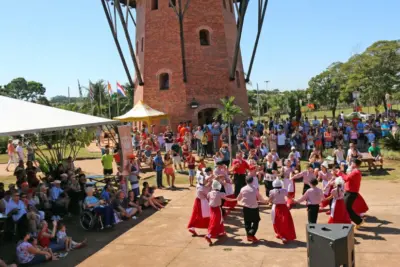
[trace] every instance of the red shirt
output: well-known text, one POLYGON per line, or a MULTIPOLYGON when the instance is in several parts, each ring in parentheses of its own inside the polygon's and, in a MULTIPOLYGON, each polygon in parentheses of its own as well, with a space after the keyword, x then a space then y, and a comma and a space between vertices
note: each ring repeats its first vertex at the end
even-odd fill
POLYGON ((41 232, 43 231, 39 232, 38 237, 38 241, 39 245, 45 248, 47 248, 49 246, 50 242, 50 238, 45 236, 43 236, 43 232, 41 232))
POLYGON ((232 163, 232 166, 238 165, 238 166, 234 168, 234 174, 246 174, 246 170, 250 168, 249 167, 248 163, 244 160, 235 159, 232 163))
POLYGON ((118 164, 120 161, 120 153, 115 153, 113 156, 116 163, 118 164))
POLYGON ((351 172, 351 173, 347 175, 340 172, 339 175, 340 176, 342 177, 345 182, 345 191, 349 192, 358 193, 360 188, 361 178, 361 173, 359 169, 356 169, 351 172))

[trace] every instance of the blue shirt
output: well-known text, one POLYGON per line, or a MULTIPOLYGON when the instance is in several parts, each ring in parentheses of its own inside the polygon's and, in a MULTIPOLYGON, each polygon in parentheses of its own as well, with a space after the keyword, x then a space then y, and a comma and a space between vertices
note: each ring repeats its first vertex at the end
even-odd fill
POLYGON ((364 124, 362 122, 358 122, 357 126, 357 130, 359 134, 365 133, 364 132, 364 124))
POLYGON ((368 133, 367 136, 368 140, 370 143, 376 139, 374 138, 376 138, 374 133, 370 132, 372 133, 368 133))
POLYGON ((221 149, 220 152, 222 153, 223 157, 223 161, 229 161, 230 159, 229 151, 226 149, 221 149))
POLYGON ((101 198, 106 201, 109 201, 110 199, 110 193, 108 191, 104 190, 103 191, 101 194, 101 198))
POLYGON ((25 204, 20 200, 16 203, 11 199, 7 202, 6 206, 6 210, 5 212, 7 216, 13 209, 18 209, 18 213, 17 213, 14 215, 12 215, 14 222, 17 222, 23 215, 27 213, 25 208, 25 204))
POLYGON ((91 204, 95 204, 97 203, 96 207, 97 206, 99 205, 99 201, 96 197, 92 196, 86 196, 84 200, 84 204, 87 205, 91 204))
POLYGON ((56 200, 58 199, 61 193, 63 193, 63 190, 61 188, 54 186, 50 189, 51 200, 55 201, 56 200))
POLYGON ((163 162, 162 157, 157 155, 154 159, 155 167, 156 171, 162 171, 163 169, 163 162))
POLYGON ((381 127, 382 131, 382 135, 383 137, 388 136, 390 127, 389 126, 387 123, 384 123, 384 125, 383 123, 381 127))

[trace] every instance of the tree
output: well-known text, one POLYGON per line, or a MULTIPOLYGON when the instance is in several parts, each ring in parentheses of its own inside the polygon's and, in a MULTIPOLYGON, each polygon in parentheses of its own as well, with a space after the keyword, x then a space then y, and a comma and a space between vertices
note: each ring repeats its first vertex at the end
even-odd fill
POLYGON ((9 83, 5 86, 5 94, 13 98, 29 101, 36 101, 40 96, 44 96, 44 95, 46 91, 45 87, 41 83, 34 81, 28 81, 28 82, 23 78, 18 78, 14 79, 9 83))
POLYGON ((51 106, 49 101, 45 96, 41 96, 39 97, 38 97, 36 101, 35 102, 35 103, 48 106, 51 106))
POLYGON ((234 104, 235 97, 231 96, 232 97, 226 98, 220 99, 220 100, 222 104, 222 108, 218 109, 215 111, 213 117, 217 120, 221 116, 222 120, 228 123, 228 143, 230 154, 230 158, 232 161, 232 156, 231 135, 231 124, 236 115, 244 114, 243 113, 240 107, 234 104))

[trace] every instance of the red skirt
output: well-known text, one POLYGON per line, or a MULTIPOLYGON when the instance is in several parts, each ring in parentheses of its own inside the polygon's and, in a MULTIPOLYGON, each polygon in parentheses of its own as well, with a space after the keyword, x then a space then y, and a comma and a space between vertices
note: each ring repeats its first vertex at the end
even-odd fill
POLYGON ((343 199, 333 199, 331 209, 331 214, 328 221, 329 224, 337 223, 344 224, 350 224, 351 222, 351 220, 348 213, 343 199))
POLYGON ((188 228, 198 228, 207 229, 209 225, 210 219, 210 217, 205 217, 207 218, 202 217, 202 215, 201 202, 199 198, 196 198, 194 204, 192 213, 188 226, 188 228))
POLYGON ((295 206, 297 204, 294 201, 295 196, 295 192, 288 192, 287 201, 287 206, 289 210, 295 206))
POLYGON ((285 204, 274 204, 271 212, 273 225, 275 233, 281 238, 284 238, 289 241, 291 240, 295 240, 296 238, 296 234, 294 225, 292 217, 290 212, 288 208, 285 204))
POLYGON ((330 201, 331 200, 325 200, 325 199, 329 197, 329 193, 328 195, 324 194, 324 199, 320 204, 320 207, 323 208, 324 208, 329 205, 330 201))
MULTIPOLYGON (((235 208, 236 204, 237 206, 237 201, 225 201, 223 206, 228 208, 231 209, 235 208)), ((228 198, 236 199, 234 198, 236 198, 234 194, 226 196, 228 198)))
POLYGON ((365 213, 369 210, 368 206, 365 201, 361 195, 362 194, 358 194, 358 196, 355 200, 353 204, 353 209, 355 213, 359 215, 365 213))
POLYGON ((208 226, 208 234, 209 234, 211 238, 216 238, 224 234, 225 234, 224 226, 222 216, 222 212, 220 207, 210 207, 210 222, 208 226))

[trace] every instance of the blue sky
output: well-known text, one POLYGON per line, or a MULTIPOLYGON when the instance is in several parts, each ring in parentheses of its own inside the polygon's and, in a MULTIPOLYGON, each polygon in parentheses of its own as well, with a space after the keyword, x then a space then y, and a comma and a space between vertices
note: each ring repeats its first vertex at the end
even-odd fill
MULTIPOLYGON (((47 89, 46 95, 50 97, 61 94, 66 95, 70 85, 72 97, 78 95, 77 79, 80 79, 82 85, 86 85, 89 79, 93 80, 102 79, 124 83, 128 80, 124 72, 99 0, 62 0, 52 1, 48 0, 36 1, 24 0, 20 1, 2 1, 0 21, 0 84, 5 84, 15 77, 24 77, 28 80, 35 80, 43 83, 47 89)), ((361 52, 375 41, 383 39, 400 39, 400 0, 270 0, 251 78, 254 88, 258 81, 261 90, 265 88, 264 80, 270 80, 269 89, 274 88, 289 90, 307 87, 308 80, 335 61, 344 61, 353 53, 361 52)), ((256 32, 256 20, 257 0, 251 0, 246 20, 242 42, 242 53, 246 70, 249 61, 256 32)), ((129 57, 128 51, 124 45, 124 50, 129 57)))

